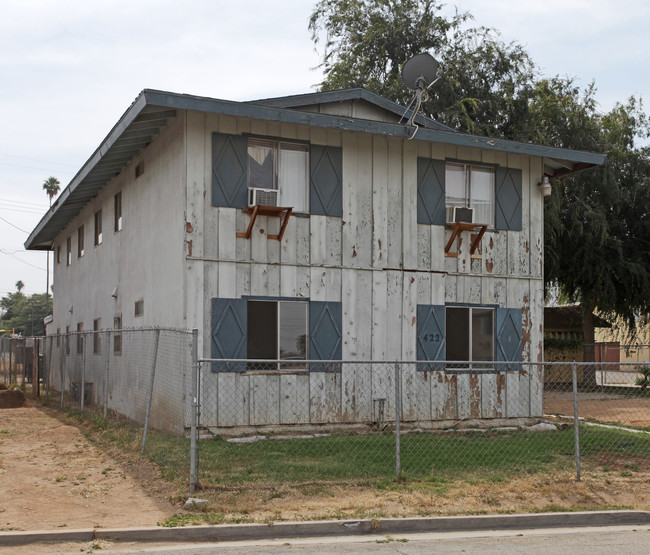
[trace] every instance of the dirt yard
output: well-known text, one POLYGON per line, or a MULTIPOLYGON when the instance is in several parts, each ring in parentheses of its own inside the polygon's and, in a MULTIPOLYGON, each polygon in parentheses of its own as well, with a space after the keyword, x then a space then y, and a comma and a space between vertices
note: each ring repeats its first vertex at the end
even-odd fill
MULTIPOLYGON (((160 479, 158 470, 139 455, 122 455, 118 461, 92 445, 75 426, 66 424, 58 412, 40 407, 0 410, 0 531, 68 528, 150 526, 182 511, 168 500, 186 495, 160 479)), ((511 479, 462 481, 443 483, 388 483, 382 488, 318 485, 259 487, 235 491, 201 491, 198 495, 210 499, 209 511, 219 515, 221 522, 263 522, 278 519, 286 520, 375 518, 516 512, 628 508, 650 510, 650 470, 643 465, 631 469, 626 459, 609 458, 583 469, 583 481, 577 482, 572 471, 515 476, 511 479)))
POLYGON ((156 468, 140 459, 118 462, 92 446, 76 427, 62 423, 49 408, 28 407, 0 410, 0 531, 41 529, 140 526, 154 526, 178 511, 167 499, 169 487, 159 479, 156 468))
MULTIPOLYGON (((594 419, 603 422, 618 423, 630 426, 641 427, 650 427, 650 398, 632 397, 621 398, 621 396, 605 392, 594 392, 586 393, 580 392, 578 400, 580 418, 594 419)), ((573 416, 574 412, 573 392, 561 392, 545 392, 544 399, 544 414, 573 416)))

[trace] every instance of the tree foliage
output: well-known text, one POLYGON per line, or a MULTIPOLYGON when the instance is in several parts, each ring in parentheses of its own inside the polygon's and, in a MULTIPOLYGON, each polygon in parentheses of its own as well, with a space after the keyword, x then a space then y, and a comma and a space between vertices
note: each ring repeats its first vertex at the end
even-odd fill
POLYGON ((19 290, 0 298, 0 329, 9 330, 9 332, 0 332, 0 335, 7 335, 12 330, 17 334, 25 336, 37 336, 45 334, 44 318, 48 315, 52 313, 52 301, 51 297, 46 298, 46 294, 35 294, 27 296, 19 290))
POLYGON ((320 85, 322 90, 362 87, 407 106, 412 96, 401 81, 401 65, 415 54, 431 50, 446 71, 435 87, 435 93, 423 105, 423 112, 437 120, 456 129, 476 134, 523 139, 527 122, 527 108, 535 66, 523 48, 516 43, 505 44, 494 29, 471 26, 472 16, 464 11, 448 16, 443 12, 444 4, 436 0, 321 0, 316 6, 309 23, 313 40, 322 46, 322 65, 326 77, 320 85))
POLYGON ((43 188, 48 196, 50 201, 50 206, 53 199, 58 193, 60 189, 60 182, 56 177, 52 176, 45 180, 43 184, 43 188))
POLYGON ((471 26, 472 16, 467 12, 445 15, 441 1, 433 0, 319 0, 308 23, 314 42, 322 47, 323 90, 363 87, 407 106, 413 94, 401 84, 400 66, 413 55, 429 50, 446 70, 421 111, 459 131, 571 149, 606 153, 605 166, 553 180, 553 193, 545 204, 545 283, 559 285, 564 297, 583 303, 586 341, 594 336, 590 318, 594 306, 606 314, 622 316, 631 326, 639 315, 650 311, 650 149, 636 146, 638 140, 650 137, 650 128, 640 100, 633 98, 618 104, 608 113, 599 112, 594 82, 582 88, 570 77, 544 77, 520 44, 504 43, 496 30, 471 26))

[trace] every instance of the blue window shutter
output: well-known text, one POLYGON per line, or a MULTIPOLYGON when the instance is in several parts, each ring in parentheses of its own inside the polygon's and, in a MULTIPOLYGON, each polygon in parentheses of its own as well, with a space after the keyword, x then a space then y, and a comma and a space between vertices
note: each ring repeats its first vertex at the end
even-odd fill
POLYGON ((425 158, 417 158, 417 218, 418 224, 441 225, 445 225, 445 204, 446 200, 445 183, 445 161, 425 158))
MULTIPOLYGON (((445 360, 446 353, 445 332, 445 307, 441 305, 417 305, 417 361, 438 361, 445 360)), ((433 369, 426 366, 417 366, 421 370, 426 370, 433 369)))
POLYGON ((311 145, 310 150, 310 214, 342 217, 342 149, 338 147, 311 145))
MULTIPOLYGON (((314 360, 341 360, 342 356, 342 302, 309 301, 309 338, 310 342, 309 359, 314 360)), ((340 371, 340 365, 318 365, 310 364, 310 371, 340 371)))
POLYGON ((518 169, 507 168, 498 166, 496 170, 496 215, 495 228, 500 229, 517 231, 522 229, 522 171, 518 169))
POLYGON ((240 135, 232 135, 212 133, 212 206, 243 208, 247 207, 247 138, 240 135))
MULTIPOLYGON (((212 298, 211 328, 211 359, 245 359, 247 354, 247 301, 243 299, 234 299, 212 298)), ((229 365, 225 366, 214 363, 212 370, 245 371, 245 364, 229 365)))
POLYGON ((520 362, 522 359, 522 310, 514 308, 497 308, 496 313, 496 361, 509 361, 520 362))

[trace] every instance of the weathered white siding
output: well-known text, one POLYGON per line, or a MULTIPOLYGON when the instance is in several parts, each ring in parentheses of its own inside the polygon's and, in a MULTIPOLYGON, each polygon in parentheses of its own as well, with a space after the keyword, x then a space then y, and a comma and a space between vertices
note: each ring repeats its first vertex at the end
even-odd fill
MULTIPOLYGON (((196 113, 187 115, 187 239, 193 248, 187 259, 187 323, 204 329, 199 347, 203 356, 210 357, 211 298, 216 297, 239 298, 243 296, 287 297, 343 302, 343 360, 416 360, 416 305, 455 302, 523 309, 523 361, 541 361, 543 301, 542 258, 542 198, 537 186, 543 172, 540 158, 354 133, 196 113), (211 207, 211 133, 248 133, 343 147, 343 218, 302 215, 292 217, 281 242, 267 237, 279 229, 279 218, 258 216, 250 240, 235 237, 248 227, 249 216, 240 209, 211 207), (451 232, 443 226, 418 225, 417 220, 417 157, 476 161, 521 169, 523 176, 523 231, 488 230, 479 247, 482 259, 470 259, 471 234, 463 231, 458 242, 458 258, 445 257, 444 248, 451 232)), ((373 400, 394 387, 394 374, 384 367, 370 380, 369 373, 348 363, 341 374, 282 375, 213 374, 204 389, 216 392, 217 398, 203 400, 203 421, 218 426, 330 422, 342 417, 351 422, 373 419, 373 400)), ((404 417, 411 420, 518 417, 532 416, 530 406, 541 407, 542 379, 537 373, 511 372, 504 374, 443 376, 436 372, 416 372, 411 365, 403 377, 404 417)), ((388 400, 388 414, 395 409, 388 400)))
MULTIPOLYGON (((54 262, 54 305, 51 332, 65 332, 67 326, 75 332, 80 321, 86 331, 92 330, 94 319, 101 318, 101 329, 112 329, 114 316, 120 314, 124 328, 156 326, 185 328, 183 287, 186 273, 184 246, 185 225, 183 217, 186 187, 185 156, 185 121, 182 115, 172 121, 165 132, 115 177, 81 212, 54 241, 54 253, 61 246, 61 262, 54 262), (120 190, 122 194, 123 229, 114 234, 114 196, 120 190), (94 213, 102 209, 103 243, 94 247, 94 213), (82 224, 85 229, 85 254, 80 259, 77 255, 77 230, 82 224), (66 266, 66 239, 72 237, 72 265, 66 266), (137 317, 133 314, 136 300, 144 300, 144 314, 137 317), (135 166, 144 160, 145 173, 135 180, 135 166), (117 287, 117 297, 111 296, 117 287)), ((141 399, 147 395, 148 381, 138 379, 137 373, 150 373, 151 365, 143 359, 141 366, 116 370, 111 377, 112 390, 122 392, 120 398, 109 399, 111 407, 124 414, 131 414, 132 406, 142 406, 141 399)), ((91 340, 85 346, 85 357, 104 360, 106 345, 101 355, 93 354, 91 340)), ((177 391, 168 391, 169 403, 175 402, 177 391)), ((120 368, 120 359, 118 355, 113 362, 114 368, 120 368)), ((80 374, 69 379, 79 382, 80 374)), ((75 349, 74 339, 71 348, 75 349)))

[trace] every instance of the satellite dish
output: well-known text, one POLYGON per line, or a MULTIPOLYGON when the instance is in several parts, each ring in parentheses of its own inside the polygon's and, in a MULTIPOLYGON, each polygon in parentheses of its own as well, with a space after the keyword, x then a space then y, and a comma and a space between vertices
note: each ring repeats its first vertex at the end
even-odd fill
POLYGON ((422 90, 428 88, 439 76, 441 72, 440 64, 428 53, 422 53, 414 56, 405 63, 402 68, 402 80, 406 87, 412 90, 422 90))

